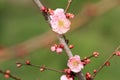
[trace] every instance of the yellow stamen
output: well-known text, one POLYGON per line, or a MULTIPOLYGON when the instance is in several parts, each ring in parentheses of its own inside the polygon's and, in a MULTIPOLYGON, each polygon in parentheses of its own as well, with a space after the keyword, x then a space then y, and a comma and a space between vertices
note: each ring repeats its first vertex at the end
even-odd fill
POLYGON ((64 26, 64 21, 60 20, 58 20, 58 24, 60 27, 64 26))
POLYGON ((73 66, 78 66, 79 63, 76 61, 74 61, 73 64, 73 66))

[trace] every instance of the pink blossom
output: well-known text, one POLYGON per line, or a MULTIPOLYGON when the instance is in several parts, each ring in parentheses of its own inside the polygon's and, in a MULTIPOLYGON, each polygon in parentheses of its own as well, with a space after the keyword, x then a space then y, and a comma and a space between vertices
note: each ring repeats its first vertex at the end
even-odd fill
POLYGON ((51 15, 50 16, 51 20, 50 21, 51 26, 53 31, 59 34, 63 34, 67 32, 70 28, 71 22, 67 19, 63 9, 57 8, 59 9, 57 9, 52 12, 55 12, 51 15))
POLYGON ((73 78, 71 77, 67 77, 66 75, 62 75, 60 79, 61 80, 73 80, 73 78))
POLYGON ((72 57, 69 59, 67 64, 68 66, 71 70, 72 71, 76 73, 81 71, 81 68, 82 70, 84 66, 83 65, 83 64, 80 59, 79 55, 74 55, 76 56, 72 57))

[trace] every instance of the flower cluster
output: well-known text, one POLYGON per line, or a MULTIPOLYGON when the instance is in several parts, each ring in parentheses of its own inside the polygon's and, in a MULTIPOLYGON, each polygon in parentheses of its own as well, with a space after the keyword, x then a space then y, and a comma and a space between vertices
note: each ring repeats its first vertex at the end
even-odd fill
POLYGON ((51 47, 51 51, 56 52, 59 54, 63 51, 64 45, 62 44, 57 44, 59 45, 55 44, 52 46, 51 47))
POLYGON ((84 66, 90 63, 91 61, 90 57, 91 59, 93 57, 97 58, 99 56, 99 52, 93 52, 93 54, 91 56, 87 57, 85 57, 82 61, 82 62, 84 66))
MULTIPOLYGON (((64 45, 62 44, 56 44, 52 45, 50 49, 51 49, 52 52, 55 52, 59 54, 62 53, 63 49, 64 49, 64 45)), ((72 45, 67 46, 70 48, 68 49, 71 49, 75 47, 72 45)))
POLYGON ((74 78, 75 74, 70 70, 72 69, 64 69, 64 71, 65 75, 62 75, 60 79, 61 80, 74 80, 74 78))

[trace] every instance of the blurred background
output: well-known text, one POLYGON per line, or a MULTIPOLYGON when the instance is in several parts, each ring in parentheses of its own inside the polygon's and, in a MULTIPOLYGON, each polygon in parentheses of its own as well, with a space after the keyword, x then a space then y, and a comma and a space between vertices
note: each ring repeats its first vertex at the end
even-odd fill
MULTIPOLYGON (((50 51, 50 46, 58 41, 56 38, 55 34, 51 31, 49 26, 44 19, 39 10, 33 2, 32 0, 0 0, 0 69, 4 71, 8 69, 11 70, 11 74, 13 74, 19 77, 23 80, 59 80, 59 79, 62 74, 56 72, 50 71, 48 71, 40 72, 39 69, 24 66, 20 68, 16 68, 16 61, 25 62, 25 60, 30 60, 32 64, 41 65, 45 65, 51 68, 56 68, 54 69, 62 70, 67 67, 66 63, 68 58, 64 52, 60 55, 57 54, 50 51)), ((73 1, 68 11, 74 14, 75 14, 75 18, 71 20, 72 24, 71 29, 66 35, 69 40, 69 44, 74 44, 74 49, 72 49, 73 55, 77 54, 81 56, 81 58, 91 55, 94 51, 98 51, 101 55, 97 58, 92 58, 91 63, 84 68, 83 73, 90 72, 92 73, 93 69, 95 69, 99 67, 105 60, 120 44, 120 5, 119 7, 120 1, 118 0, 73 0, 73 1)), ((95 80, 107 80, 105 79, 112 80, 119 80, 120 78, 119 73, 120 75, 120 69, 119 71, 120 63, 120 58, 118 57, 114 57, 111 61, 111 66, 107 67, 106 67, 97 75, 95 80)), ((67 0, 41 0, 44 5, 53 9, 60 8, 65 8, 67 3, 67 0)), ((1 73, 0 76, 0 80, 13 80, 11 79, 5 79, 3 75, 1 73)))

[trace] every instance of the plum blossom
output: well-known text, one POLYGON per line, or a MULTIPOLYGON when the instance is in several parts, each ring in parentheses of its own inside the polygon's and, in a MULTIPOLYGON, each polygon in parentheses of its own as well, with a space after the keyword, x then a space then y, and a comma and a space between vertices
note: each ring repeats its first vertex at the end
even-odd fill
POLYGON ((67 65, 71 70, 72 71, 76 73, 81 71, 82 68, 83 70, 83 66, 84 68, 82 61, 81 63, 80 56, 78 55, 74 55, 76 56, 71 57, 68 61, 67 65))
POLYGON ((62 75, 60 79, 61 80, 75 80, 71 77, 67 77, 66 75, 62 75))
POLYGON ((53 31, 59 34, 63 34, 67 32, 70 28, 71 22, 70 22, 68 18, 67 20, 65 13, 64 14, 64 9, 59 8, 55 10, 54 10, 52 15, 50 15, 51 21, 50 19, 50 24, 52 28, 53 31))

